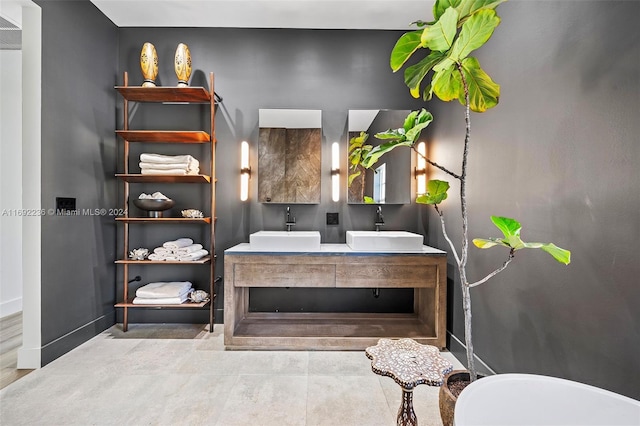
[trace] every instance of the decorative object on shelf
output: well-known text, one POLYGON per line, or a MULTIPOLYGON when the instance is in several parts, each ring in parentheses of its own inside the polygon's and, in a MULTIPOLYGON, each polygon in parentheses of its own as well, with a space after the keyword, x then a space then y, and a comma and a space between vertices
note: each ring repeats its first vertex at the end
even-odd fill
POLYGON ((137 248, 130 251, 129 254, 130 259, 135 260, 144 260, 148 257, 149 253, 149 250, 145 248, 137 248))
POLYGON ((156 192, 150 195, 143 193, 138 198, 133 201, 134 205, 140 209, 146 211, 149 217, 158 218, 163 217, 163 211, 170 209, 174 205, 174 201, 168 198, 163 194, 159 192, 156 192))
POLYGON ((188 81, 190 77, 192 69, 191 56, 190 51, 187 45, 183 43, 180 43, 177 48, 175 54, 174 66, 176 75, 178 78, 178 87, 188 87, 188 81))
POLYGON ((158 74, 158 56, 154 45, 146 41, 143 45, 140 56, 140 64, 142 73, 144 80, 142 87, 156 87, 155 81, 158 74))
POLYGON ((182 216, 185 218, 203 218, 204 216, 202 211, 195 209, 186 209, 181 211, 182 216))
POLYGON ((193 290, 189 295, 189 299, 191 302, 198 303, 203 302, 209 300, 209 295, 206 291, 200 290, 193 290))

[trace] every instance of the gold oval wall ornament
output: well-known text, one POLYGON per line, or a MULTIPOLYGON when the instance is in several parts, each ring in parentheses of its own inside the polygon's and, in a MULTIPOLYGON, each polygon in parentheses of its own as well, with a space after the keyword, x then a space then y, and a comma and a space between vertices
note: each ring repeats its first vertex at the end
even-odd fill
POLYGON ((178 79, 177 87, 184 87, 188 86, 188 81, 190 77, 192 69, 191 55, 188 47, 185 43, 180 43, 176 49, 174 65, 176 75, 178 79))
POLYGON ((140 56, 140 64, 142 73, 144 80, 142 86, 145 87, 156 87, 155 81, 158 75, 158 56, 154 45, 146 41, 143 45, 140 56))

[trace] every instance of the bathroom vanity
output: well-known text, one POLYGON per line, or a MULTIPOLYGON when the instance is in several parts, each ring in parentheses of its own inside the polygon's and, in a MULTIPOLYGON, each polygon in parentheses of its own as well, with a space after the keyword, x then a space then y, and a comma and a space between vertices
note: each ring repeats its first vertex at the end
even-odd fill
POLYGON ((224 283, 224 344, 229 349, 351 350, 362 350, 377 343, 380 338, 411 338, 420 343, 444 348, 446 328, 446 252, 425 245, 419 250, 397 252, 387 251, 357 251, 344 244, 321 244, 320 250, 303 252, 281 251, 257 251, 248 244, 240 244, 224 251, 225 276, 224 283), (413 313, 348 313, 304 312, 249 312, 249 290, 258 287, 366 288, 414 288, 413 313))

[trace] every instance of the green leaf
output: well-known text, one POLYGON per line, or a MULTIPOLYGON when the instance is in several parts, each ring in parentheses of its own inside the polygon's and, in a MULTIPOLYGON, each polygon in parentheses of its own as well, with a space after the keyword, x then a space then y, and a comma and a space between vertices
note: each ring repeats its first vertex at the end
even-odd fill
POLYGON ((507 0, 463 0, 456 8, 459 13, 459 24, 461 24, 468 19, 469 15, 470 15, 479 10, 486 9, 494 9, 500 4, 507 0))
POLYGON ((393 141, 381 144, 375 147, 363 157, 361 164, 366 168, 369 168, 376 163, 381 156, 394 149, 400 146, 411 146, 413 142, 407 141, 393 141))
POLYGON ((356 171, 358 172, 349 175, 348 178, 348 186, 352 186, 351 185, 354 179, 360 175, 361 173, 360 171, 356 171))
POLYGON ((541 249, 551 255, 557 261, 566 265, 570 264, 570 259, 571 255, 570 251, 556 246, 552 243, 547 243, 542 246, 541 249))
POLYGON ((445 12, 449 7, 457 8, 461 4, 463 0, 437 0, 434 5, 433 10, 434 19, 438 21, 445 12))
POLYGON ((433 91, 437 97, 446 102, 459 98, 462 93, 464 99, 464 91, 460 75, 457 69, 452 67, 438 72, 435 74, 432 82, 433 91))
POLYGON ((403 128, 405 132, 405 133, 413 127, 418 116, 419 111, 415 110, 410 112, 405 119, 403 124, 403 128))
POLYGON ((444 54, 433 50, 431 53, 416 64, 406 68, 404 74, 404 80, 406 85, 411 89, 415 89, 419 95, 419 87, 424 78, 434 66, 443 60, 444 54))
POLYGON ((433 51, 439 51, 443 52, 449 50, 453 43, 457 31, 458 13, 453 7, 449 7, 440 17, 434 25, 425 27, 421 36, 421 46, 429 49, 433 51))
POLYGON ((390 61, 390 66, 393 71, 394 72, 398 71, 420 46, 420 40, 423 30, 421 30, 405 33, 399 38, 391 52, 390 61))
POLYGON ((417 197, 416 200, 417 203, 425 204, 436 205, 440 203, 448 197, 447 191, 451 185, 446 181, 436 180, 431 180, 427 182, 427 192, 417 197))
POLYGON ((509 245, 505 243, 501 240, 496 238, 485 239, 479 238, 477 238, 472 240, 474 244, 475 245, 479 248, 484 249, 493 247, 497 245, 503 246, 506 247, 510 247, 509 245))
POLYGON ((374 135, 377 139, 386 140, 395 140, 402 141, 406 140, 406 136, 404 133, 400 133, 398 129, 388 129, 388 130, 381 132, 377 133, 374 135))
POLYGON ((445 197, 442 199, 446 199, 447 192, 451 185, 446 181, 438 180, 434 179, 427 182, 427 192, 434 196, 439 196, 444 195, 445 197))
POLYGON ((504 239, 491 238, 487 239, 474 239, 473 242, 478 248, 489 248, 498 245, 511 248, 514 250, 519 250, 525 248, 540 249, 551 255, 557 261, 566 265, 570 264, 570 251, 561 248, 552 243, 524 242, 520 239, 521 225, 518 221, 510 218, 491 216, 492 223, 501 230, 505 237, 504 239))
POLYGON ((520 236, 521 225, 519 222, 511 218, 494 216, 491 216, 491 220, 494 224, 503 234, 506 239, 512 236, 520 236))
POLYGON ((491 36, 494 30, 501 21, 494 9, 484 9, 476 12, 462 25, 461 31, 451 49, 450 56, 453 61, 458 62, 465 58, 474 50, 482 46, 491 36))
POLYGON ((374 204, 375 202, 375 201, 372 197, 366 196, 364 196, 363 202, 366 204, 374 204))
MULTIPOLYGON (((491 77, 481 69, 478 60, 472 57, 467 57, 462 62, 462 67, 469 90, 470 109, 475 112, 483 112, 497 105, 499 100, 500 90, 500 86, 492 81, 491 77)), ((461 104, 465 105, 464 93, 462 89, 459 99, 461 104)))
POLYGON ((415 142, 420 136, 422 130, 428 126, 433 119, 432 117, 426 122, 417 124, 417 125, 407 132, 406 136, 406 140, 415 143, 415 142))

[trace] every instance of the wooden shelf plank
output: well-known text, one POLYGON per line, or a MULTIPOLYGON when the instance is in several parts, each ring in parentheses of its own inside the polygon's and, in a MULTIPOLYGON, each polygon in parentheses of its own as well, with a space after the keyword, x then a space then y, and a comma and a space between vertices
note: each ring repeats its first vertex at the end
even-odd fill
POLYGON ((208 255, 196 261, 160 261, 144 260, 140 260, 120 259, 115 261, 116 264, 165 264, 163 265, 172 264, 186 265, 201 264, 205 264, 211 261, 211 257, 212 256, 208 255))
MULTIPOLYGON (((166 308, 189 309, 202 308, 206 306, 210 303, 210 300, 208 301, 196 303, 192 302, 185 302, 181 304, 134 304, 132 299, 127 302, 121 302, 114 305, 117 308, 127 307, 128 308, 166 308)), ((215 294, 214 297, 215 300, 215 294)))
POLYGON ((117 217, 116 220, 117 221, 129 223, 204 223, 208 224, 212 222, 210 217, 198 218, 192 218, 170 217, 157 218, 145 217, 117 217))
POLYGON ((115 86, 115 89, 126 99, 130 101, 141 102, 180 102, 203 103, 209 103, 211 98, 209 92, 203 87, 149 87, 127 86, 115 86))
POLYGON ((124 139, 130 142, 166 143, 206 143, 210 142, 210 135, 204 131, 178 131, 156 130, 116 130, 116 134, 120 136, 124 139))
POLYGON ((181 183, 211 183, 211 177, 207 175, 162 175, 140 174, 116 174, 116 177, 130 183, 181 183))
POLYGON ((232 339, 224 342, 227 349, 274 349, 362 350, 377 343, 380 338, 411 338, 422 344, 438 345, 435 331, 427 324, 421 321, 416 314, 334 313, 247 313, 246 317, 237 322, 232 339))

